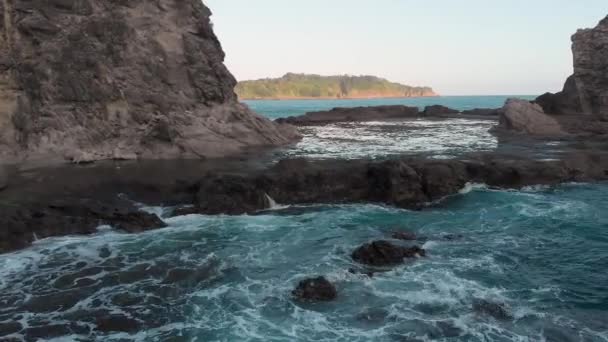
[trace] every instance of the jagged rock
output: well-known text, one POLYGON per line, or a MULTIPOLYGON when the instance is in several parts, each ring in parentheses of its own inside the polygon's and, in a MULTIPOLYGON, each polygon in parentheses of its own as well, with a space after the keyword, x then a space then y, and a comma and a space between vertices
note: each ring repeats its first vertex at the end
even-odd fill
POLYGON ((166 227, 166 224, 155 215, 137 210, 126 203, 111 203, 78 199, 58 201, 47 205, 11 206, 0 206, 0 253, 11 251, 27 247, 37 238, 43 238, 68 235, 88 235, 96 233, 99 225, 109 225, 117 229, 130 233, 136 233, 148 230, 166 227))
POLYGON ((306 126, 323 125, 341 122, 354 122, 397 119, 410 118, 415 118, 419 116, 420 112, 418 108, 399 105, 394 105, 390 106, 379 106, 365 107, 343 108, 334 108, 328 111, 310 112, 300 116, 277 119, 276 121, 280 123, 286 123, 299 126, 306 126))
POLYGON ((601 119, 608 119, 608 75, 606 71, 608 67, 608 17, 605 17, 595 28, 580 30, 572 36, 572 46, 574 61, 574 74, 566 81, 563 91, 556 94, 546 93, 536 100, 548 114, 582 114, 601 119))
POLYGON ((400 264, 407 258, 413 258, 421 256, 425 256, 425 250, 417 246, 411 247, 407 247, 399 246, 387 241, 373 241, 375 242, 365 244, 354 251, 351 256, 354 261, 364 264, 374 266, 388 266, 400 264))
POLYGON ((440 105, 434 105, 430 106, 426 106, 422 114, 426 116, 438 116, 443 115, 456 114, 460 113, 458 110, 452 109, 448 107, 440 105))
POLYGON ((560 136, 565 134, 557 120, 544 113, 543 109, 537 104, 532 103, 528 101, 517 99, 508 99, 504 107, 500 119, 498 130, 524 133, 537 136, 560 136))
POLYGON ((0 27, 0 159, 4 161, 46 161, 67 160, 79 163, 105 159, 150 159, 214 157, 237 153, 250 146, 274 146, 288 143, 300 137, 294 127, 276 124, 254 113, 246 106, 238 102, 234 90, 236 81, 224 65, 224 53, 212 29, 210 10, 199 0, 116 1, 64 0, 40 1, 15 0, 2 1, 0 27))
POLYGON ((294 291, 292 291, 292 294, 296 299, 306 301, 331 301, 337 299, 337 291, 334 285, 325 278, 323 277, 316 277, 318 278, 313 278, 302 280, 298 285, 294 291))

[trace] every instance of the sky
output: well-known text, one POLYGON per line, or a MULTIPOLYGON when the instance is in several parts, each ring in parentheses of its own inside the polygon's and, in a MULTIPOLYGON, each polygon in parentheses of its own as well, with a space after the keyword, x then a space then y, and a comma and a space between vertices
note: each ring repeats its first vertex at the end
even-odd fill
POLYGON ((571 36, 579 28, 593 27, 608 14, 608 0, 248 0, 202 0, 213 12, 214 28, 227 55, 226 64, 238 80, 279 77, 288 72, 328 75, 346 74, 353 75, 374 75, 405 84, 432 87, 442 95, 534 95, 561 89, 565 80, 572 72, 571 36))

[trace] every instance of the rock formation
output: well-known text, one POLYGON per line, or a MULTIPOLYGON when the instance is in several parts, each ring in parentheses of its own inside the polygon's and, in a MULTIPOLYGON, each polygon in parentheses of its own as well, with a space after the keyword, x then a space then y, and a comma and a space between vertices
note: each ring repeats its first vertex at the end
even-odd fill
POLYGON ((408 247, 399 246, 387 241, 375 241, 364 245, 363 245, 356 249, 351 255, 353 260, 362 264, 379 267, 396 265, 402 263, 407 258, 411 258, 422 257, 426 255, 426 251, 418 246, 408 247))
POLYGON ((360 107, 346 108, 338 107, 327 111, 309 112, 303 115, 299 116, 278 119, 277 122, 301 126, 323 125, 340 122, 385 120, 411 118, 417 118, 420 114, 420 110, 416 107, 411 107, 400 105, 387 105, 383 106, 360 107))
POLYGON ((509 99, 504 106, 500 117, 500 121, 497 129, 500 131, 513 131, 521 133, 525 133, 530 135, 551 137, 564 135, 564 133, 558 121, 544 112, 540 105, 532 103, 528 101, 517 99, 509 99))
POLYGON ((1 0, 0 5, 0 109, 0 160, 52 160, 65 158, 75 160, 193 157, 213 157, 237 152, 247 147, 285 144, 298 137, 294 129, 275 124, 253 113, 245 106, 238 103, 234 90, 236 81, 223 64, 224 54, 210 22, 211 11, 199 0, 137 0, 123 1, 61 0, 36 1, 20 0, 1 0))
POLYGON ((338 296, 336 287, 324 277, 319 277, 302 280, 292 292, 295 299, 302 301, 314 302, 335 300, 338 296))
POLYGON ((548 114, 583 114, 604 120, 608 119, 608 62, 608 16, 594 28, 580 30, 572 36, 572 45, 574 64, 574 74, 568 78, 562 91, 556 94, 547 93, 541 96, 536 100, 548 114))

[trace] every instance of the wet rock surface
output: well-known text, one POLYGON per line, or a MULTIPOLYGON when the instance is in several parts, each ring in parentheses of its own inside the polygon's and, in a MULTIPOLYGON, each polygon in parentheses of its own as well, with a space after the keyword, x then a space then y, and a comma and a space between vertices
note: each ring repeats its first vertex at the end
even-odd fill
POLYGON ((477 313, 490 316, 498 320, 509 320, 513 318, 513 316, 509 308, 506 304, 494 302, 487 300, 482 299, 478 299, 473 302, 473 310, 477 313))
POLYGON ((302 280, 296 288, 291 294, 298 300, 312 302, 316 302, 331 301, 336 299, 338 295, 335 286, 324 277, 319 277, 302 280))
POLYGON ((209 171, 194 168, 176 167, 169 173, 162 167, 146 165, 145 171, 139 167, 106 173, 101 168, 66 168, 48 184, 40 181, 44 177, 25 178, 15 177, 15 185, 2 192, 0 207, 0 224, 4 229, 0 230, 0 251, 5 252, 28 247, 35 238, 76 234, 95 234, 99 225, 108 225, 130 233, 165 227, 158 216, 140 211, 130 200, 152 205, 181 205, 172 215, 197 214, 252 214, 269 208, 270 199, 282 204, 311 204, 376 203, 411 209, 423 208, 446 196, 458 193, 468 183, 482 183, 501 188, 520 188, 527 185, 555 184, 574 181, 581 182, 608 179, 608 155, 602 152, 577 152, 558 160, 542 161, 493 155, 474 155, 465 160, 436 160, 420 158, 407 158, 384 161, 354 160, 337 160, 315 161, 303 159, 284 160, 269 168, 237 168, 230 171, 209 171))
POLYGON ((394 244, 388 241, 374 241, 358 248, 353 252, 351 256, 353 260, 362 264, 373 266, 389 266, 398 265, 408 258, 413 258, 425 256, 426 254, 425 250, 417 246, 411 247, 405 247, 394 244))

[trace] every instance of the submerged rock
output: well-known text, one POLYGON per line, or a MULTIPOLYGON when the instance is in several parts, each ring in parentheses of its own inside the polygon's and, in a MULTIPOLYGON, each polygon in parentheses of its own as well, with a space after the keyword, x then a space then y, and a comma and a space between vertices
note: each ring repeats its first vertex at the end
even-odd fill
POLYGON ((374 242, 366 244, 356 249, 351 255, 353 260, 360 263, 372 266, 388 266, 400 264, 407 258, 412 258, 424 256, 426 255, 425 250, 417 246, 411 247, 406 247, 395 245, 387 241, 374 241, 374 242))
POLYGON ((96 318, 96 330, 102 332, 135 332, 139 330, 142 326, 140 322, 136 320, 123 315, 117 315, 109 315, 96 318))
POLYGON ((497 303, 482 299, 476 299, 473 303, 473 310, 481 314, 488 315, 496 319, 501 320, 509 320, 513 318, 513 317, 507 305, 503 303, 497 303))
POLYGON ((561 136, 565 134, 561 126, 557 120, 544 113, 542 108, 537 104, 532 103, 528 101, 517 99, 508 99, 503 109, 498 127, 498 131, 524 133, 537 136, 561 136))
POLYGON ((306 301, 331 301, 337 299, 337 291, 334 285, 330 282, 324 277, 316 277, 318 278, 313 278, 302 280, 298 285, 294 291, 292 291, 292 294, 296 299, 306 301))
POLYGON ((391 234, 391 237, 394 239, 408 241, 412 241, 417 240, 417 236, 414 232, 406 231, 396 231, 391 234))
POLYGON ((152 159, 217 157, 235 153, 252 146, 276 146, 295 141, 300 136, 293 127, 275 124, 239 103, 234 92, 236 81, 223 63, 225 57, 210 20, 211 12, 200 0, 107 1, 102 4, 91 0, 67 1, 43 1, 13 0, 0 6, 3 15, 0 36, 0 160, 53 161, 67 160, 83 163, 104 159, 118 160, 140 158, 152 159))

